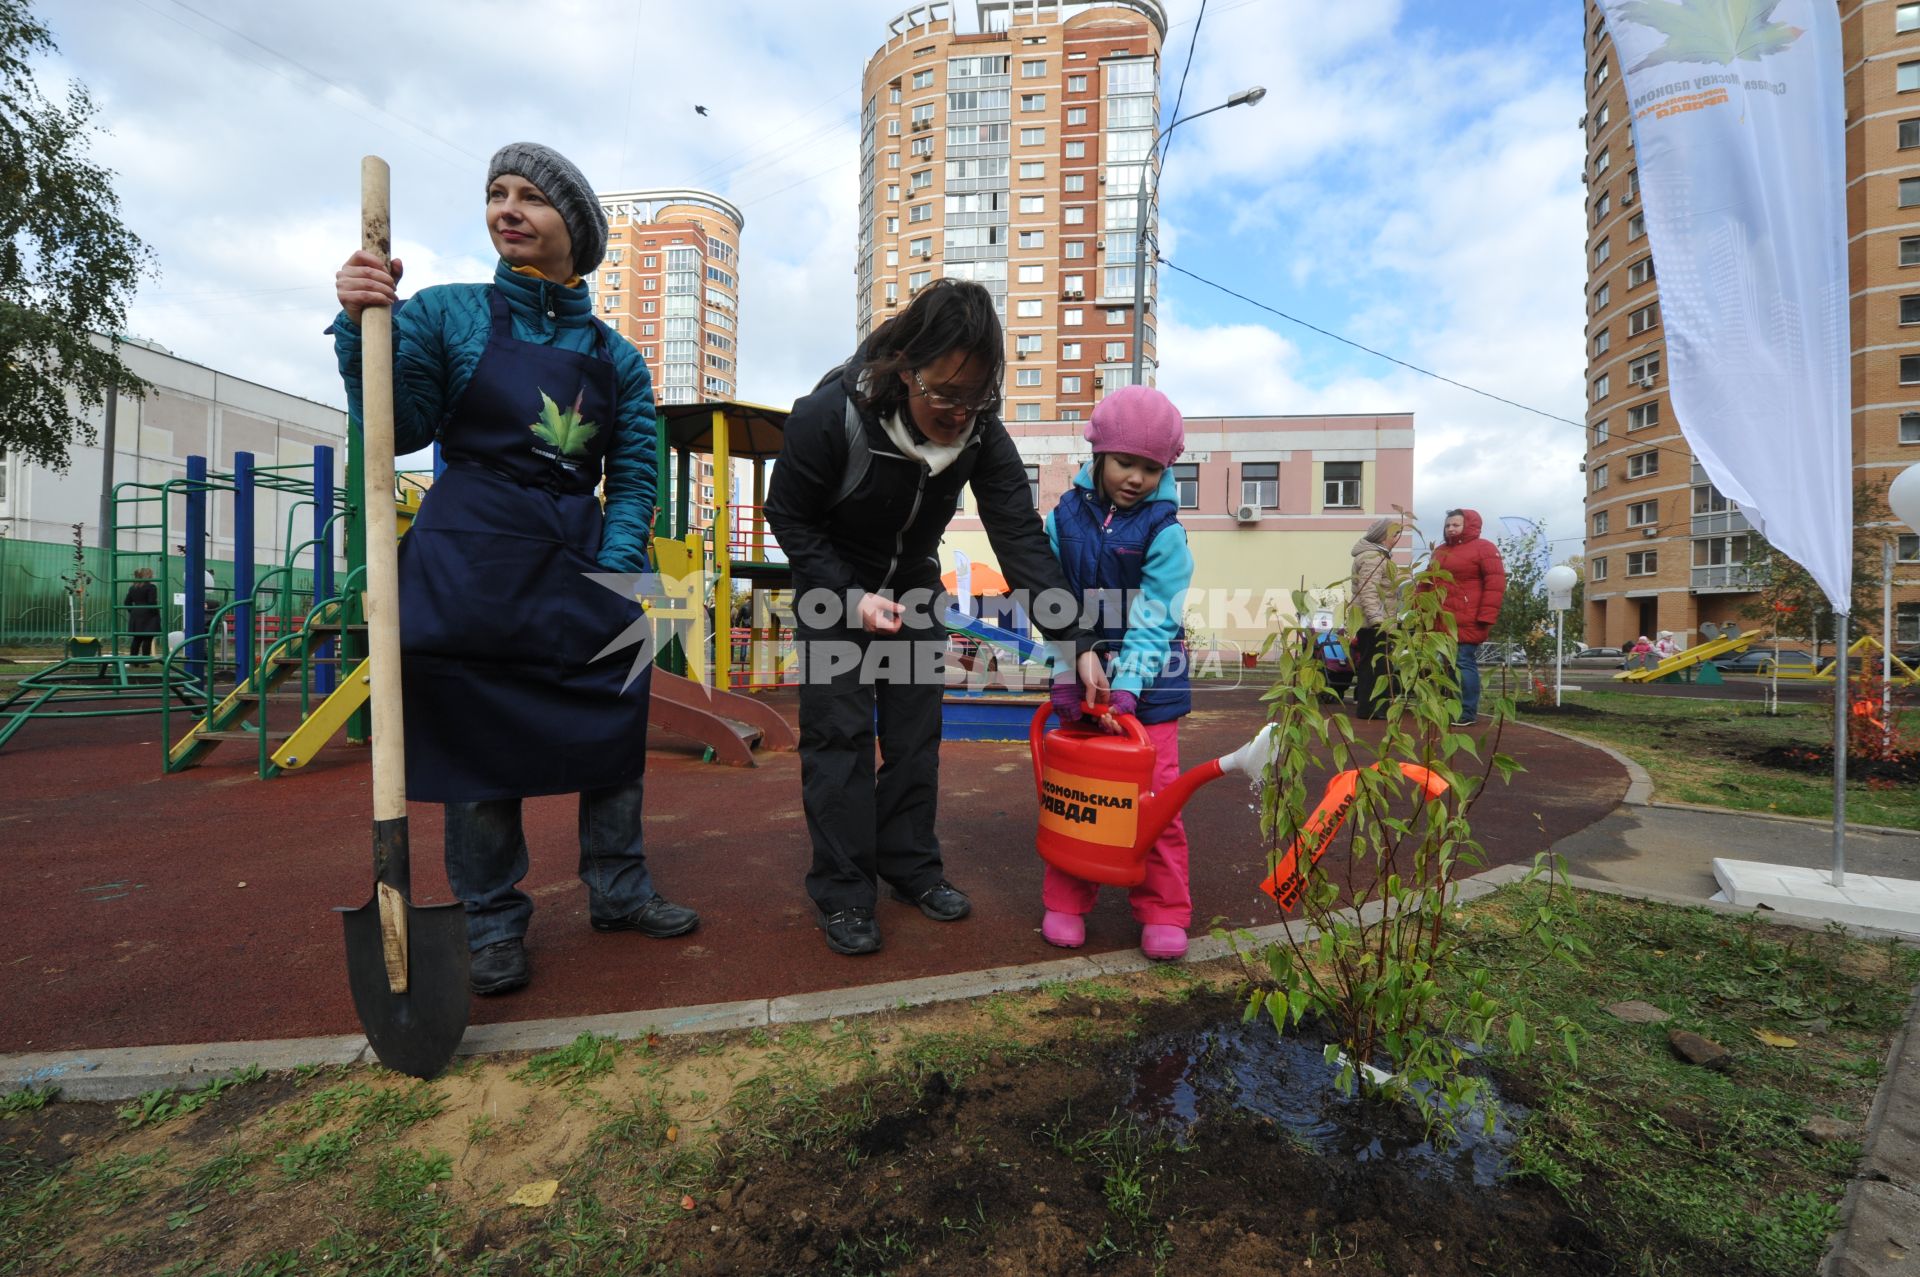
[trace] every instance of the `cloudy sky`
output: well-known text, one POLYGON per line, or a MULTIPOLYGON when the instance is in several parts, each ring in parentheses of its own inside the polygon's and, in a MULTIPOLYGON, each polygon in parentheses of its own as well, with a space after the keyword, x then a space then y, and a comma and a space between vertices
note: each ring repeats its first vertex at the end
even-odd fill
MULTIPOLYGON (((409 287, 486 277, 493 263, 480 214, 484 159, 505 140, 536 139, 569 154, 601 189, 689 185, 716 191, 743 207, 741 396, 786 405, 852 347, 859 74, 904 0, 769 3, 765 0, 424 0, 265 4, 250 0, 34 0, 61 47, 38 68, 49 92, 80 79, 100 104, 96 157, 116 171, 125 219, 153 247, 160 269, 131 307, 130 329, 200 363, 343 407, 324 327, 333 313, 331 273, 357 242, 358 157, 377 152, 393 164, 395 246, 409 287)), ((1197 32, 1182 115, 1262 84, 1266 101, 1200 119, 1172 137, 1163 190, 1163 256, 1266 306, 1447 377, 1564 418, 1583 415, 1582 10, 1533 0, 1457 0, 1440 6, 1373 0, 1208 0, 1169 0, 1163 124, 1197 32)), ((1420 376, 1168 270, 1162 276, 1161 385, 1188 414, 1409 411, 1417 414, 1416 510, 1430 527, 1450 505, 1543 519, 1556 539, 1579 536, 1581 431, 1420 376)))

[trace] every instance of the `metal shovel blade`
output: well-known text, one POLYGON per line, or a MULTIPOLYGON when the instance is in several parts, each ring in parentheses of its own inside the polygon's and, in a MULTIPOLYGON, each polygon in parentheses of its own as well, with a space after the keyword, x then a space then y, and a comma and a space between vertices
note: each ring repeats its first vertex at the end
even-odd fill
POLYGON ((400 892, 391 897, 402 911, 406 977, 403 991, 394 991, 387 954, 394 928, 383 926, 379 891, 362 907, 342 911, 350 991, 361 1025, 380 1064, 393 1071, 426 1080, 436 1076, 449 1064, 467 1028, 471 998, 468 929, 464 905, 413 906, 400 892))

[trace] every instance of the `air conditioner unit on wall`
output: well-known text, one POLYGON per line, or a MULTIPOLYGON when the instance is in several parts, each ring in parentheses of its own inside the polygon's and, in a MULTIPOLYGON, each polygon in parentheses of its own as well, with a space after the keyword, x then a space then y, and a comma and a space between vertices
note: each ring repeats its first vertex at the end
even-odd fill
POLYGON ((1642 536, 1649 539, 1656 537, 1658 533, 1657 527, 1648 527, 1643 529, 1642 536))
POLYGON ((1235 515, 1237 522, 1244 524, 1256 523, 1261 519, 1262 511, 1259 505, 1251 503, 1243 503, 1236 508, 1235 515))
POLYGON ((1623 206, 1628 206, 1634 203, 1636 197, 1633 192, 1627 192, 1622 197, 1621 202, 1623 206))

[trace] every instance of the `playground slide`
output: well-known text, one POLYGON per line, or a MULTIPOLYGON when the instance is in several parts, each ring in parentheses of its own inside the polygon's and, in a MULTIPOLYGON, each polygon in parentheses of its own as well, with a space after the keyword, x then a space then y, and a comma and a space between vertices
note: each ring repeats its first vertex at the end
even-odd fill
POLYGON ((1631 669, 1613 675, 1616 681, 1651 682, 1710 661, 1744 652, 1761 635, 1755 633, 1718 638, 1678 653, 1649 668, 1631 669))
POLYGON ((1040 663, 1045 661, 1047 649, 1045 644, 1031 637, 962 613, 957 608, 949 606, 942 621, 949 631, 966 634, 977 640, 1011 652, 1024 662, 1040 663))
POLYGON ((753 748, 756 743, 766 749, 784 751, 797 749, 797 735, 791 724, 768 705, 747 695, 714 689, 656 667, 653 671, 649 727, 693 739, 713 750, 715 760, 733 766, 754 767, 753 748))

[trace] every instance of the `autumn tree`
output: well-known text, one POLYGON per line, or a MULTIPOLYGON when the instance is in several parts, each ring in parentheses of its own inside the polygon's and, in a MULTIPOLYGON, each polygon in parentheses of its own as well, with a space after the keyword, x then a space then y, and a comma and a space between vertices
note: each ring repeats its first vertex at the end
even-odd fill
POLYGON ((72 442, 92 443, 96 434, 86 414, 103 404, 109 387, 140 394, 148 388, 118 357, 118 336, 137 282, 152 270, 151 252, 121 221, 111 173, 86 156, 97 108, 83 85, 70 84, 63 103, 49 100, 36 86, 29 59, 56 50, 50 31, 36 19, 25 0, 0 0, 0 188, 7 196, 0 204, 0 421, 0 449, 64 471, 72 442))
MULTIPOLYGON (((1834 613, 1826 594, 1807 570, 1755 531, 1747 532, 1746 568, 1757 592, 1742 608, 1743 615, 1779 632, 1782 637, 1813 637, 1816 657, 1824 641, 1833 639, 1834 613)), ((1855 487, 1851 585, 1852 618, 1870 633, 1876 630, 1881 607, 1882 543, 1894 537, 1900 529, 1890 524, 1883 489, 1862 482, 1855 487)))

